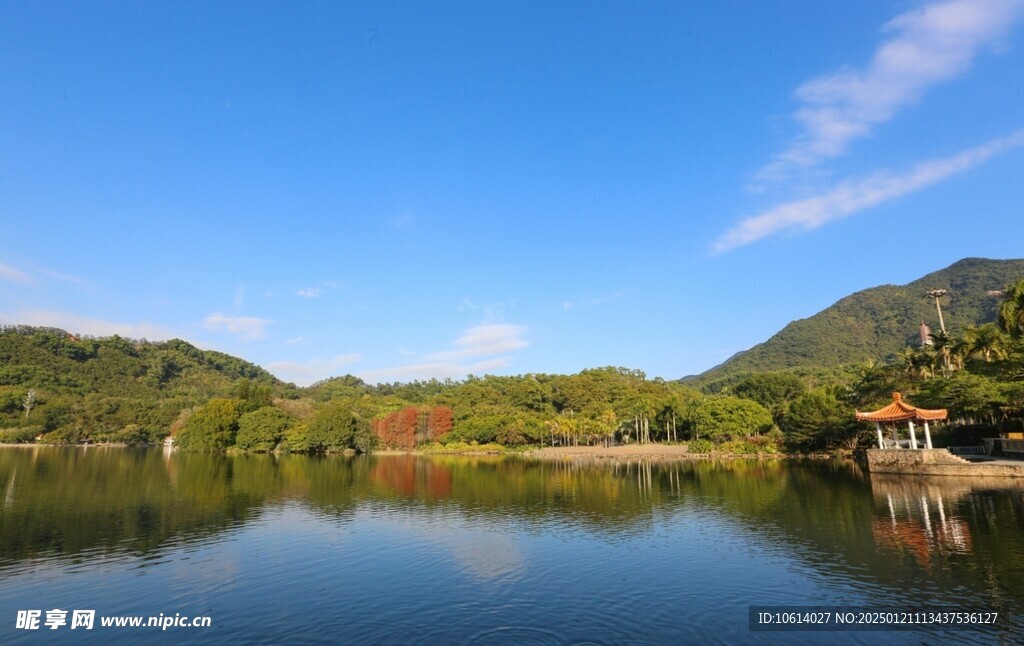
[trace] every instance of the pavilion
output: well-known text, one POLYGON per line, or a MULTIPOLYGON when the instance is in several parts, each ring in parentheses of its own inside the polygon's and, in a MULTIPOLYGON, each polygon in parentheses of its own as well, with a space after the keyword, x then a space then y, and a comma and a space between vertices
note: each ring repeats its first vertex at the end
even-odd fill
MULTIPOLYGON (((856 420, 874 422, 876 427, 879 449, 885 448, 881 425, 883 423, 894 423, 907 421, 909 426, 910 444, 910 449, 918 449, 914 421, 923 422, 926 445, 922 448, 933 449, 928 421, 946 420, 947 416, 947 409, 928 410, 915 407, 902 400, 901 393, 894 392, 892 403, 878 410, 871 412, 856 412, 856 420)), ((897 441, 894 448, 900 448, 897 441)))

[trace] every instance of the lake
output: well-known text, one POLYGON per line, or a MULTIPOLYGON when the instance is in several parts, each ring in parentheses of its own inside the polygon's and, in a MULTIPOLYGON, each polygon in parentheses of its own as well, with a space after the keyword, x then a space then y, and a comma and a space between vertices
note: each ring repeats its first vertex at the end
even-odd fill
POLYGON ((477 644, 876 643, 1009 643, 1024 633, 1024 481, 978 480, 871 477, 853 463, 738 460, 588 465, 496 457, 335 456, 325 457, 167 453, 159 449, 14 447, 0 450, 0 643, 151 641, 155 642, 477 644), (897 610, 946 607, 1000 612, 999 625, 984 629, 870 632, 751 632, 747 616, 752 605, 888 607, 897 610), (101 627, 100 617, 210 617, 210 627, 101 627), (17 629, 18 610, 41 610, 38 630, 17 629), (73 610, 95 610, 95 628, 71 628, 73 610), (67 610, 67 625, 47 629, 47 610, 67 610))

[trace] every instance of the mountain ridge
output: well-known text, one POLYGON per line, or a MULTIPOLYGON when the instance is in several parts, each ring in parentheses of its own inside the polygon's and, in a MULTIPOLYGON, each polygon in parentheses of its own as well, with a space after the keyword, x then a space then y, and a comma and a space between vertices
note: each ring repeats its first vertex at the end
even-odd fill
POLYGON ((995 321, 999 299, 989 294, 1024 275, 1024 259, 999 260, 969 257, 903 285, 885 284, 857 291, 842 298, 814 315, 792 321, 765 341, 733 355, 725 361, 698 375, 687 377, 684 381, 708 381, 740 372, 781 370, 804 367, 831 367, 873 359, 881 361, 892 360, 904 347, 917 344, 921 322, 926 322, 934 333, 940 329, 934 300, 924 294, 931 289, 945 289, 950 293, 940 301, 947 331, 955 337, 965 326, 995 321))

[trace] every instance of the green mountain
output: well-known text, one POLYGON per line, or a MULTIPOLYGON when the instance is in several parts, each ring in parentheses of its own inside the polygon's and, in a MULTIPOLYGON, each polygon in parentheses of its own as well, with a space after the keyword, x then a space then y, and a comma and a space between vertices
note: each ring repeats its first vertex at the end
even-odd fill
POLYGON ((284 387, 273 375, 256 365, 220 352, 201 350, 182 340, 159 342, 134 341, 116 336, 105 338, 80 338, 61 329, 12 326, 0 328, 0 429, 29 426, 44 432, 60 428, 92 428, 99 434, 115 434, 132 424, 153 431, 166 431, 182 410, 201 404, 213 397, 231 394, 241 384, 258 383, 279 391, 284 387), (31 390, 31 401, 25 404, 31 390))
POLYGON ((934 332, 940 329, 935 301, 925 293, 935 288, 949 291, 940 301, 947 331, 955 337, 968 325, 994 321, 1000 299, 991 293, 1024 276, 1024 260, 993 260, 978 258, 968 258, 905 285, 883 285, 851 294, 811 317, 794 321, 766 341, 736 355, 694 379, 708 381, 742 372, 780 370, 807 367, 830 367, 873 359, 884 361, 891 360, 907 346, 918 346, 920 342, 920 323, 925 321, 934 332))

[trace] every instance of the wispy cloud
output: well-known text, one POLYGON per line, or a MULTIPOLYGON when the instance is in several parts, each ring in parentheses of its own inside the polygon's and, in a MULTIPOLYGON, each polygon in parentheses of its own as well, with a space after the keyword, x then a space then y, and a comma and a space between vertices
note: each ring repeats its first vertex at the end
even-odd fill
POLYGON ((451 343, 452 349, 426 354, 419 361, 395 367, 373 370, 361 373, 361 377, 369 381, 378 381, 441 378, 455 378, 498 370, 511 365, 513 353, 529 346, 529 341, 525 339, 526 327, 521 325, 501 324, 484 324, 468 328, 451 343))
POLYGON ((339 355, 329 358, 316 358, 306 362, 284 361, 273 362, 265 365, 266 369, 283 380, 294 383, 300 386, 307 386, 317 381, 337 375, 340 370, 346 366, 356 363, 362 359, 361 355, 356 352, 351 354, 339 355))
POLYGON ((520 325, 502 324, 487 324, 471 327, 452 343, 456 349, 429 354, 424 358, 430 361, 450 361, 499 354, 503 354, 528 347, 529 343, 523 338, 526 328, 520 325))
POLYGON ((27 273, 15 267, 0 262, 0 279, 7 281, 24 285, 29 285, 34 283, 33 278, 27 273))
POLYGON ((755 216, 743 220, 727 232, 714 243, 713 250, 718 253, 729 251, 786 231, 815 229, 826 223, 926 188, 979 165, 994 156, 1024 144, 1024 129, 1006 137, 993 140, 979 146, 967 149, 949 157, 922 162, 903 173, 878 173, 865 178, 846 181, 819 195, 777 205, 755 216))
POLYGON ((203 324, 206 329, 214 332, 227 333, 235 336, 239 341, 246 342, 262 339, 266 337, 266 328, 273 322, 267 319, 242 316, 230 316, 219 313, 213 313, 204 320, 203 324))
POLYGON ((101 337, 117 335, 134 339, 145 339, 153 341, 175 338, 187 338, 185 334, 160 325, 147 322, 127 323, 96 319, 65 312, 49 310, 23 310, 12 314, 0 313, 0 323, 11 325, 24 325, 59 328, 72 333, 101 337))
POLYGON ((82 278, 77 276, 57 271, 43 267, 37 267, 36 271, 41 274, 50 278, 64 282, 66 282, 85 287, 89 287, 89 282, 82 278))
POLYGON ((468 296, 462 299, 458 306, 459 313, 469 313, 480 312, 484 321, 490 323, 494 323, 501 320, 505 315, 506 309, 515 306, 516 302, 512 300, 510 303, 500 302, 496 302, 484 304, 480 304, 468 296))
POLYGON ((37 283, 36 277, 40 276, 85 287, 89 286, 88 282, 80 277, 57 271, 44 267, 34 265, 23 269, 0 262, 0 280, 26 285, 33 285, 37 283))
POLYGON ((1024 13, 1024 0, 949 0, 930 4, 898 16, 884 26, 883 31, 892 35, 877 48, 870 63, 863 69, 846 68, 804 83, 795 92, 800 105, 793 116, 803 131, 792 144, 757 173, 757 180, 770 181, 788 178, 795 171, 813 166, 844 153, 852 141, 871 135, 875 127, 889 121, 902 109, 916 103, 930 86, 952 79, 966 72, 980 52, 997 44, 1024 13))
POLYGON ((301 336, 292 338, 285 341, 286 346, 294 345, 303 343, 305 340, 305 338, 301 336))
POLYGON ((309 287, 299 290, 295 293, 300 297, 305 298, 318 298, 322 293, 321 289, 313 287, 309 287))
POLYGON ((623 298, 626 294, 625 290, 603 295, 590 299, 578 301, 569 301, 563 302, 562 307, 563 311, 570 311, 577 309, 599 306, 623 298))

